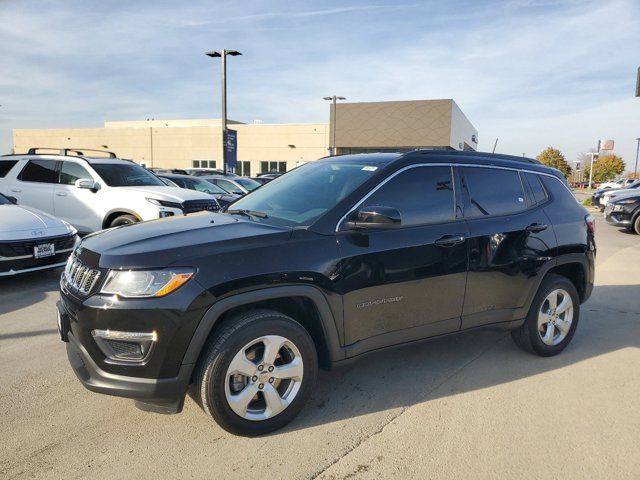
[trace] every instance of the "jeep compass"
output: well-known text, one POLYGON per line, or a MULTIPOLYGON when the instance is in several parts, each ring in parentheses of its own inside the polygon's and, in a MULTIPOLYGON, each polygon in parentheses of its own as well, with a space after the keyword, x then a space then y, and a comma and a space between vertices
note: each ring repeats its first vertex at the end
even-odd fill
POLYGON ((165 413, 180 412, 187 393, 223 428, 238 435, 260 435, 283 427, 298 414, 311 395, 319 366, 328 369, 380 349, 483 327, 509 330, 518 347, 543 357, 558 354, 569 344, 577 328, 581 304, 588 299, 593 289, 595 248, 593 219, 572 195, 561 173, 530 159, 479 153, 424 150, 401 154, 366 154, 329 157, 297 168, 236 201, 224 212, 203 212, 118 227, 87 236, 73 251, 61 279, 57 323, 72 367, 82 384, 91 391, 132 398, 144 410, 165 413))

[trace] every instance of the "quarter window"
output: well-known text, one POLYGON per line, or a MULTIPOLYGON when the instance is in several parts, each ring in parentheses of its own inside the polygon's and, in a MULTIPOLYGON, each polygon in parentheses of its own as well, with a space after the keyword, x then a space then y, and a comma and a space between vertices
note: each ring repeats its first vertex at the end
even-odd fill
POLYGON ((4 161, 0 161, 0 178, 5 177, 7 174, 13 167, 17 162, 17 160, 8 160, 4 161))
POLYGON ((409 169, 397 175, 384 184, 362 203, 363 207, 378 205, 396 208, 400 212, 402 219, 402 226, 412 226, 446 222, 454 219, 454 190, 450 167, 418 167, 409 169))
POLYGON ((60 174, 60 183, 66 185, 74 185, 77 180, 82 179, 92 179, 88 172, 81 166, 75 163, 64 161, 62 167, 60 174))
POLYGON ((21 172, 19 178, 22 181, 44 183, 58 183, 58 176, 56 170, 56 161, 50 160, 39 159, 37 160, 30 160, 21 172))
POLYGON ((541 182, 539 175, 527 173, 525 175, 527 182, 531 188, 533 199, 534 204, 540 204, 546 202, 547 198, 547 194, 541 182))
POLYGON ((465 217, 481 217, 491 215, 504 215, 519 212, 526 209, 525 196, 518 172, 514 171, 491 168, 473 167, 466 167, 464 171, 465 183, 469 192, 471 206, 470 211, 465 213, 465 217))

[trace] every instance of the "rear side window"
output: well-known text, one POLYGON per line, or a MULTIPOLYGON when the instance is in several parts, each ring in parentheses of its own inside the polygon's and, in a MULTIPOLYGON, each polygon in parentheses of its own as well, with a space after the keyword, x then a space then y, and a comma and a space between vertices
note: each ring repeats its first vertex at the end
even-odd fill
POLYGON ((50 160, 39 159, 37 160, 30 160, 21 172, 18 178, 22 181, 44 183, 58 183, 58 176, 56 170, 56 161, 50 160))
POLYGON ((532 195, 534 204, 538 205, 546 202, 548 198, 547 194, 541 182, 539 175, 528 173, 526 173, 525 176, 527 182, 531 188, 532 195))
POLYGON ((17 162, 17 160, 2 160, 4 161, 0 161, 0 178, 4 178, 7 174, 13 167, 17 162))
POLYGON ((471 206, 469 211, 465 212, 465 216, 473 218, 494 215, 502 215, 520 212, 526 209, 525 196, 519 174, 515 171, 490 168, 480 168, 466 167, 463 171, 466 186, 469 192, 471 206))
POLYGON ((387 182, 362 203, 363 207, 378 205, 396 208, 402 216, 402 226, 412 226, 446 222, 454 220, 454 192, 451 171, 451 167, 419 167, 409 169, 397 175, 387 182))
POLYGON ((66 185, 74 185, 77 180, 82 179, 87 179, 92 180, 92 178, 86 170, 81 166, 72 162, 64 161, 62 167, 60 174, 60 183, 66 185))

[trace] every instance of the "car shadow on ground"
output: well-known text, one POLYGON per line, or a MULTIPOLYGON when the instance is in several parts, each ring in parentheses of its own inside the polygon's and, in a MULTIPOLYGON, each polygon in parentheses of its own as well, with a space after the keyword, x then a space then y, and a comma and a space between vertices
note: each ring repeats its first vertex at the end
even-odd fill
POLYGON ((560 355, 548 358, 535 356, 518 349, 512 341, 508 332, 481 330, 443 337, 368 355, 358 362, 331 372, 321 371, 313 397, 298 418, 281 432, 304 429, 322 424, 344 421, 354 417, 397 408, 403 408, 448 396, 486 388, 538 375, 629 347, 640 348, 640 306, 633 308, 621 306, 620 310, 614 310, 609 299, 624 298, 630 306, 638 293, 639 285, 596 287, 592 299, 581 307, 580 323, 572 342, 560 355), (467 366, 477 361, 483 362, 479 366, 484 372, 476 376, 459 375, 467 366))
POLYGON ((57 291, 62 268, 52 270, 28 273, 9 277, 0 277, 0 315, 12 312, 35 304, 45 299, 47 294, 57 291))

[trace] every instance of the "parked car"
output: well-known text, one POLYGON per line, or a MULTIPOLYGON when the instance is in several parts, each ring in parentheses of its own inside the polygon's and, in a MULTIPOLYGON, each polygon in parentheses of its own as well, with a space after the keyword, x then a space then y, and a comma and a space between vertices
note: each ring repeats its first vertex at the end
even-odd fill
POLYGON ((627 195, 628 194, 635 194, 638 190, 636 189, 640 188, 640 180, 636 180, 636 181, 624 189, 620 188, 613 189, 597 190, 592 199, 592 205, 594 204, 594 200, 597 198, 601 210, 603 210, 608 202, 615 198, 627 195), (596 195, 599 191, 600 195, 596 195))
POLYGON ((221 169, 203 168, 191 168, 184 170, 190 175, 200 177, 200 176, 217 175, 238 176, 235 174, 229 172, 225 174, 221 169))
POLYGON ((186 170, 173 168, 174 169, 156 168, 150 168, 148 169, 157 175, 164 174, 174 174, 189 175, 189 174, 186 170))
POLYGON ((243 196, 261 186, 261 184, 250 178, 244 177, 231 177, 219 175, 214 176, 210 175, 208 176, 202 176, 203 179, 223 189, 227 192, 235 195, 239 195, 243 196))
POLYGON ((253 180, 261 185, 268 183, 273 180, 273 178, 267 177, 261 176, 263 177, 257 176, 259 177, 249 177, 253 180))
POLYGON ((614 188, 625 188, 629 186, 637 181, 637 179, 631 178, 622 178, 616 181, 605 182, 600 185, 599 188, 604 190, 614 188))
POLYGON ((206 412, 228 431, 243 435, 259 435, 281 428, 295 417, 311 396, 319 365, 327 369, 380 349, 451 333, 487 327, 509 330, 518 347, 544 357, 558 354, 570 343, 579 321, 580 306, 593 290, 595 246, 593 217, 577 202, 559 171, 521 157, 475 153, 426 150, 399 154, 366 154, 331 157, 302 166, 234 203, 227 213, 185 217, 105 231, 84 239, 71 258, 61 284, 59 308, 61 331, 72 367, 80 380, 89 390, 137 399, 139 408, 166 413, 180 412, 188 388, 206 412))
POLYGON ((220 206, 207 194, 167 186, 151 172, 132 161, 117 159, 113 153, 108 152, 108 158, 83 155, 72 155, 74 151, 66 149, 55 155, 38 153, 38 149, 31 149, 28 154, 9 155, 0 157, 0 189, 17 198, 20 204, 33 207, 67 221, 83 234, 111 227, 205 210, 216 211, 220 206))
POLYGON ((276 178, 284 174, 285 173, 279 172, 264 172, 258 174, 258 177, 263 178, 275 179, 276 178))
POLYGON ((35 271, 57 268, 64 266, 71 252, 79 240, 76 229, 68 223, 31 207, 17 205, 17 200, 13 197, 0 194, 0 277, 35 271))
POLYGON ((169 175, 159 175, 160 179, 170 181, 179 187, 197 191, 211 195, 216 199, 220 207, 224 208, 239 198, 240 198, 240 195, 231 194, 220 187, 200 177, 196 177, 188 175, 169 175))
POLYGON ((613 199, 607 203, 604 212, 605 220, 610 224, 619 227, 623 227, 640 235, 640 192, 635 194, 613 199))

